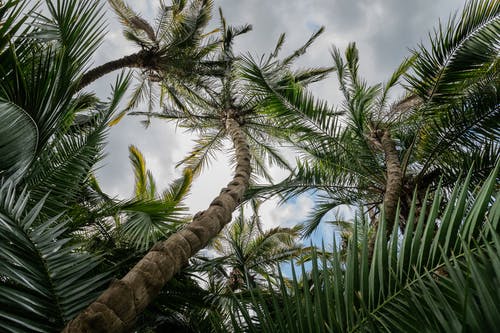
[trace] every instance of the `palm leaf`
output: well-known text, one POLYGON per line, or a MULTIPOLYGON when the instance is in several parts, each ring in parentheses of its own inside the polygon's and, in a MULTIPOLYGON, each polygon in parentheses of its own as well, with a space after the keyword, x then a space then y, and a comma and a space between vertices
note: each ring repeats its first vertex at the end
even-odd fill
POLYGON ((26 111, 11 103, 5 102, 0 102, 0 108, 2 116, 2 125, 0 125, 0 155, 3 156, 0 162, 0 176, 7 177, 13 173, 22 174, 27 168, 35 156, 38 140, 38 131, 36 125, 33 120, 26 111))
POLYGON ((408 219, 409 226, 399 239, 396 222, 391 241, 387 244, 383 227, 379 228, 372 262, 368 261, 367 245, 368 239, 363 239, 360 252, 358 245, 358 232, 356 223, 353 238, 348 247, 346 258, 343 262, 337 249, 331 256, 313 256, 311 272, 307 274, 304 265, 299 266, 303 273, 301 282, 297 276, 292 262, 292 287, 281 274, 280 280, 280 292, 270 287, 271 303, 261 295, 255 293, 251 308, 240 306, 244 327, 254 330, 274 332, 373 331, 406 331, 410 332, 460 330, 482 331, 498 325, 498 314, 496 284, 500 270, 498 265, 499 237, 498 222, 491 223, 492 218, 498 217, 500 207, 495 187, 500 163, 472 199, 468 194, 469 176, 462 186, 457 185, 444 213, 439 214, 442 195, 435 195, 433 206, 422 208, 423 212, 418 220, 408 219), (439 221, 438 233, 433 230, 435 221, 439 221), (288 311, 282 312, 283 303, 288 311), (496 200, 492 204, 492 196, 497 196, 496 200))
POLYGON ((498 61, 498 29, 500 29, 500 5, 497 1, 481 0, 479 1, 468 1, 459 17, 451 18, 445 27, 440 25, 431 38, 431 51, 422 45, 415 53, 416 59, 414 66, 415 75, 409 76, 409 81, 418 94, 425 100, 440 104, 447 103, 462 95, 465 87, 483 75, 485 69, 498 61))
POLYGON ((43 200, 36 204, 30 211, 26 205, 29 200, 28 194, 24 193, 17 195, 11 183, 5 182, 0 188, 0 227, 1 231, 0 262, 0 271, 1 281, 0 290, 2 309, 0 313, 0 326, 2 330, 12 332, 51 332, 62 329, 65 323, 90 303, 97 296, 109 279, 109 275, 105 273, 96 273, 96 268, 99 264, 99 258, 80 252, 73 246, 68 246, 69 239, 59 238, 65 231, 66 223, 58 217, 47 220, 40 220, 39 213, 43 205, 43 200))

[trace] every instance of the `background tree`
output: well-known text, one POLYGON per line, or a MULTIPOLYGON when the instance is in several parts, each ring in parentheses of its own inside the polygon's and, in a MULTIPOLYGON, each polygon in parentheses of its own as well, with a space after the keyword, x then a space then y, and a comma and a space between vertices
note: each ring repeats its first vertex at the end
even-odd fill
POLYGON ((311 190, 318 191, 316 208, 304 228, 305 235, 312 233, 326 214, 341 204, 364 205, 375 225, 380 218, 379 207, 384 207, 388 233, 392 230, 398 199, 401 206, 399 220, 403 231, 410 210, 413 193, 417 191, 417 213, 422 205, 427 188, 435 189, 441 178, 445 187, 452 185, 464 169, 474 168, 473 182, 478 183, 491 171, 499 154, 498 137, 498 34, 500 6, 494 1, 470 1, 459 17, 438 28, 431 38, 429 47, 420 46, 411 59, 404 61, 385 85, 370 86, 358 76, 358 52, 354 44, 349 45, 343 57, 338 49, 334 48, 332 54, 344 101, 335 113, 322 102, 315 104, 311 96, 300 93, 293 82, 280 87, 275 77, 280 67, 250 65, 254 68, 253 77, 259 80, 258 93, 267 94, 270 103, 269 114, 278 118, 282 126, 295 128, 289 140, 302 152, 295 174, 279 184, 267 188, 268 191, 283 193, 289 197, 311 190), (407 96, 388 107, 388 93, 398 82, 403 74, 408 78, 407 96))
MULTIPOLYGON (((191 129, 199 131, 203 135, 213 128, 224 137, 229 134, 235 148, 236 169, 234 178, 215 200, 210 205, 208 209, 195 215, 192 222, 163 242, 156 244, 146 256, 122 279, 116 282, 82 313, 67 325, 66 330, 83 331, 98 327, 111 331, 122 331, 130 327, 135 318, 151 301, 159 291, 181 268, 193 254, 208 244, 208 241, 217 235, 225 224, 230 221, 232 213, 241 201, 250 181, 250 175, 252 156, 256 156, 254 165, 259 166, 255 151, 276 160, 276 154, 260 142, 264 140, 251 140, 253 128, 271 130, 271 126, 262 126, 265 120, 256 113, 258 99, 248 98, 244 93, 244 82, 239 79, 236 64, 239 58, 234 56, 232 49, 233 38, 250 30, 250 26, 228 27, 221 14, 221 37, 220 50, 217 61, 222 64, 221 72, 225 75, 214 77, 211 85, 196 92, 179 86, 177 98, 173 99, 173 106, 162 115, 148 113, 147 116, 159 116, 180 121, 191 129)), ((189 159, 196 162, 191 167, 195 173, 206 156, 206 150, 212 146, 201 143, 201 148, 197 147, 189 159)), ((289 57, 285 58, 284 65, 290 65, 292 61, 302 54, 322 30, 320 30, 301 48, 289 57)), ((308 72, 303 79, 313 81, 327 73, 327 68, 308 72)), ((284 38, 280 38, 277 49, 281 47, 284 38)), ((274 52, 271 58, 275 58, 278 52, 274 52)))
MULTIPOLYGON (((280 290, 266 294, 254 292, 253 306, 248 309, 246 305, 238 307, 244 315, 232 317, 235 330, 266 332, 354 332, 363 331, 420 332, 424 331, 445 332, 452 330, 489 331, 499 324, 498 294, 495 290, 500 266, 498 261, 500 209, 496 180, 500 168, 498 163, 480 189, 470 196, 471 173, 453 189, 450 200, 446 200, 443 188, 439 186, 430 205, 424 204, 417 222, 414 215, 408 217, 408 225, 401 239, 396 224, 387 243, 383 223, 377 232, 375 249, 372 262, 368 257, 368 239, 364 238, 361 254, 358 249, 357 228, 347 250, 347 260, 343 262, 337 249, 328 257, 319 255, 313 256, 312 267, 308 275, 304 264, 299 267, 300 279, 293 265, 292 283, 282 277, 280 290), (440 214, 440 208, 444 198, 447 204, 440 214), (440 226, 436 233, 433 225, 439 220, 440 226)), ((416 196, 411 209, 416 210, 416 196)))

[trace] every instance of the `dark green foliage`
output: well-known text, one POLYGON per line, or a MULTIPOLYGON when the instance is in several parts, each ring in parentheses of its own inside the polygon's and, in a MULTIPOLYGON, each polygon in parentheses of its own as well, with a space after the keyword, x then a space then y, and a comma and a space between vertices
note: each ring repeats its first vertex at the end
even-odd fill
POLYGON ((428 218, 411 221, 404 235, 399 236, 395 227, 391 240, 387 243, 382 229, 378 232, 373 262, 369 263, 367 250, 368 240, 363 240, 359 250, 356 229, 347 251, 347 258, 343 261, 336 250, 330 258, 317 254, 313 256, 311 270, 307 271, 304 265, 292 265, 292 283, 281 275, 281 288, 275 289, 271 283, 268 292, 254 290, 254 300, 248 305, 242 304, 239 308, 240 312, 233 316, 236 331, 253 332, 338 332, 355 331, 378 332, 441 332, 460 331, 487 332, 495 329, 500 322, 498 303, 500 299, 498 288, 500 268, 499 254, 500 238, 499 220, 500 208, 498 193, 495 189, 500 163, 495 169, 480 189, 470 196, 468 190, 471 178, 466 179, 462 186, 457 185, 443 214, 439 214, 439 206, 442 199, 441 188, 437 189, 433 205, 423 208, 429 210, 428 218), (433 229, 435 221, 439 224, 438 230, 433 229), (296 270, 297 266, 301 274, 299 279, 296 270))

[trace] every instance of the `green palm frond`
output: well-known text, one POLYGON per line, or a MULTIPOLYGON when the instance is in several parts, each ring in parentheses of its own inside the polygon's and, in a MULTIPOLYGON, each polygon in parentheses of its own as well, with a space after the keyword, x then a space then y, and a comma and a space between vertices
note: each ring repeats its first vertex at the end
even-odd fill
POLYGON ((24 26, 24 24, 29 17, 39 6, 39 2, 31 3, 29 7, 27 2, 21 1, 9 1, 0 7, 0 20, 2 23, 0 26, 0 59, 2 59, 2 65, 7 63, 3 61, 9 55, 9 51, 5 52, 9 47, 9 41, 14 41, 13 45, 17 44, 16 36, 18 36, 18 31, 24 28, 25 30, 21 35, 30 31, 30 28, 24 26))
POLYGON ((299 129, 307 133, 300 139, 306 139, 305 135, 311 133, 328 135, 332 130, 337 131, 338 129, 335 123, 337 121, 336 112, 329 107, 325 102, 316 100, 311 93, 306 91, 300 84, 289 81, 283 81, 283 76, 289 74, 283 73, 279 63, 265 64, 263 67, 250 57, 244 57, 241 66, 241 74, 244 79, 248 81, 249 90, 259 98, 259 107, 257 111, 269 117, 276 119, 277 127, 299 129))
POLYGON ((118 205, 119 214, 123 214, 117 233, 118 240, 135 248, 143 251, 148 249, 160 239, 164 239, 181 225, 185 222, 185 218, 184 209, 176 202, 158 199, 150 199, 148 200, 133 200, 124 202, 118 205))
POLYGON ((432 205, 423 207, 419 218, 410 217, 404 234, 399 237, 396 223, 390 243, 386 242, 384 230, 378 230, 373 261, 368 260, 368 239, 363 239, 360 247, 356 224, 345 258, 341 259, 338 249, 328 256, 313 254, 312 269, 308 275, 304 264, 297 267, 303 278, 299 279, 296 265, 291 264, 291 283, 281 274, 279 290, 270 281, 268 299, 260 291, 253 291, 252 307, 239 303, 243 324, 235 325, 235 330, 273 332, 378 331, 431 332, 453 330, 487 331, 498 324, 498 294, 495 290, 500 271, 498 262, 500 201, 495 187, 500 165, 496 168, 472 198, 469 194, 470 175, 461 187, 457 181, 455 189, 442 214, 439 209, 442 199, 441 189, 437 190, 432 205), (435 222, 439 226, 436 233, 435 222))
POLYGON ((1 96, 4 101, 8 101, 27 111, 37 126, 39 135, 37 147, 37 152, 41 150, 58 130, 65 127, 65 123, 76 110, 73 99, 74 88, 76 79, 87 64, 92 54, 102 39, 102 13, 99 1, 82 3, 77 1, 53 2, 47 1, 48 16, 35 15, 34 21, 25 29, 23 37, 12 36, 13 47, 5 50, 2 54, 2 62, 6 67, 1 69, 1 96))
POLYGON ((80 127, 80 130, 73 133, 61 133, 56 137, 42 150, 38 152, 37 157, 30 166, 23 178, 22 182, 31 192, 31 198, 36 202, 46 195, 47 191, 53 192, 45 203, 43 211, 51 216, 60 213, 63 209, 77 200, 82 183, 87 179, 89 173, 102 156, 100 152, 106 134, 108 121, 120 102, 128 86, 129 76, 123 73, 117 79, 113 89, 113 95, 108 102, 97 106, 97 115, 91 126, 80 127))
POLYGON ((420 128, 420 138, 416 146, 416 154, 424 163, 420 174, 424 174, 431 165, 440 164, 446 161, 445 155, 452 152, 464 159, 470 152, 480 149, 483 142, 496 139, 500 136, 499 125, 500 106, 498 106, 499 96, 498 78, 491 78, 473 88, 470 95, 457 101, 452 105, 445 105, 430 112, 425 116, 427 120, 420 128))
POLYGON ((34 25, 39 29, 32 35, 37 39, 45 43, 55 43, 55 48, 63 54, 63 59, 60 65, 66 70, 65 76, 71 79, 74 83, 76 78, 85 67, 96 49, 100 44, 102 40, 104 31, 103 14, 103 6, 101 1, 83 2, 73 0, 64 2, 51 0, 46 2, 49 13, 49 17, 39 15, 34 25))
POLYGON ((108 0, 108 2, 112 8, 119 17, 122 24, 131 29, 130 34, 126 31, 126 36, 140 36, 144 38, 137 37, 138 40, 143 41, 149 40, 149 44, 157 45, 157 39, 156 34, 152 26, 137 13, 132 10, 123 0, 108 0))
POLYGON ((100 262, 97 257, 79 251, 76 247, 67 245, 70 240, 61 237, 65 232, 67 222, 58 217, 46 220, 40 220, 40 214, 44 201, 40 201, 30 210, 26 205, 29 200, 29 194, 23 193, 16 195, 14 187, 7 181, 0 188, 0 258, 0 278, 2 283, 0 287, 0 303, 2 307, 0 314, 0 327, 2 331, 15 332, 54 332, 62 329, 64 324, 89 304, 97 296, 109 279, 109 274, 97 273, 96 269, 100 262))
POLYGON ((498 31, 500 27, 500 4, 496 1, 481 0, 467 2, 461 14, 450 19, 445 27, 440 25, 431 38, 431 46, 429 51, 423 44, 415 51, 416 59, 414 66, 415 74, 408 77, 409 82, 418 95, 428 102, 439 104, 446 104, 463 95, 467 86, 481 78, 490 67, 498 62, 498 31))
POLYGON ((19 176, 23 174, 35 156, 38 142, 38 131, 36 125, 33 120, 25 110, 12 103, 6 102, 0 102, 0 111, 2 115, 2 123, 0 126, 0 154, 3 158, 0 162, 0 177, 8 177, 15 173, 19 176))

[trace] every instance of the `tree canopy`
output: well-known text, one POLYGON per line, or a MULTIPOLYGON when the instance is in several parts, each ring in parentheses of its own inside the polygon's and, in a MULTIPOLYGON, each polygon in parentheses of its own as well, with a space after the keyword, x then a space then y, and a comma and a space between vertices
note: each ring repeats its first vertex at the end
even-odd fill
POLYGON ((260 56, 235 49, 239 36, 251 31, 251 25, 230 26, 220 9, 217 29, 209 29, 214 4, 209 0, 161 0, 157 18, 150 23, 123 0, 107 0, 123 27, 124 36, 138 51, 92 68, 91 61, 105 36, 104 1, 46 0, 41 3, 23 0, 0 1, 0 313, 1 332, 159 332, 164 331, 197 332, 493 331, 500 323, 498 284, 500 271, 499 136, 499 60, 500 2, 491 0, 472 0, 445 24, 439 23, 427 42, 416 46, 384 84, 369 84, 360 73, 361 54, 353 41, 343 52, 335 46, 331 48, 332 64, 309 68, 295 65, 325 30, 318 27, 304 44, 283 56, 284 33, 272 51, 260 56), (196 136, 194 147, 179 164, 183 175, 161 190, 138 147, 130 145, 129 156, 134 182, 129 199, 114 198, 102 189, 94 172, 103 157, 109 128, 128 115, 146 118, 145 122, 172 121, 196 136), (206 209, 190 216, 185 203, 193 182, 204 175, 204 168, 218 150, 231 156, 232 166, 224 171, 232 178, 208 204, 206 209), (316 203, 308 220, 296 226, 265 229, 258 209, 261 202, 275 196, 284 201, 311 194, 316 203), (341 223, 344 233, 330 244, 307 244, 303 237, 310 236, 331 210, 340 205, 351 205, 358 215, 341 223), (336 75, 342 98, 335 106, 318 98, 314 90, 328 75, 336 75), (115 77, 110 96, 106 100, 87 90, 88 85, 112 73, 115 77), (275 184, 270 168, 277 166, 290 175, 275 184), (404 97, 392 100, 389 92, 397 87, 404 89, 404 97), (295 163, 288 160, 282 146, 290 147, 298 158, 295 163))

